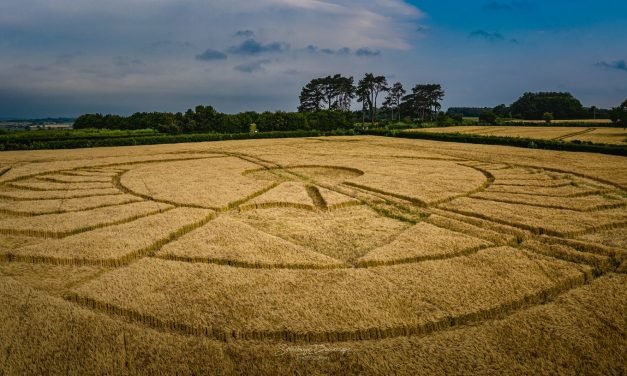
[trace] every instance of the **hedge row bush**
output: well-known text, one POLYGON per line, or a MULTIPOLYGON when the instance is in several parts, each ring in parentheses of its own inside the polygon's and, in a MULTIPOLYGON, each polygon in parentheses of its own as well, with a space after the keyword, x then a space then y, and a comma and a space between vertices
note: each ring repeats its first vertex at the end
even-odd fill
POLYGON ((131 137, 93 138, 84 138, 53 140, 24 139, 20 140, 0 141, 0 150, 30 150, 53 149, 65 149, 118 146, 144 145, 216 141, 253 139, 286 138, 313 137, 331 135, 351 135, 356 134, 351 130, 343 130, 339 129, 337 130, 324 132, 320 131, 308 131, 302 130, 298 131, 278 132, 252 133, 219 134, 215 133, 193 134, 181 134, 175 135, 161 134, 153 136, 131 137))

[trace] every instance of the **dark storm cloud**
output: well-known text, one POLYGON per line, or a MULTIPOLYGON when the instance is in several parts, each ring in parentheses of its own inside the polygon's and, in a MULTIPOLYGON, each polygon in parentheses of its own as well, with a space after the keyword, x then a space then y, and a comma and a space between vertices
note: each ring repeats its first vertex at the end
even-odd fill
POLYGON ((617 70, 627 72, 627 62, 624 60, 618 60, 616 61, 609 62, 605 61, 602 61, 595 64, 597 67, 610 70, 617 70))
POLYGON ((201 61, 208 61, 223 60, 227 59, 227 55, 225 53, 212 49, 208 49, 203 52, 202 53, 195 56, 195 59, 201 61))
POLYGON ((290 47, 289 44, 280 42, 274 42, 266 44, 261 43, 251 38, 246 40, 240 44, 229 49, 229 52, 236 54, 245 55, 256 55, 264 53, 278 53, 288 51, 290 47))

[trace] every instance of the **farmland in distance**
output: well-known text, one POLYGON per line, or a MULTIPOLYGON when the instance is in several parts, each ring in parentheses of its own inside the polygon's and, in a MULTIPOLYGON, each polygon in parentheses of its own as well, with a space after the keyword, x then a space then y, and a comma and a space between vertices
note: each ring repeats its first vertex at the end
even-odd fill
POLYGON ((449 133, 458 133, 472 135, 510 137, 571 142, 573 141, 588 142, 600 144, 627 145, 627 132, 624 128, 614 127, 592 126, 588 127, 576 126, 523 126, 506 125, 502 126, 458 126, 434 128, 417 129, 411 131, 422 132, 449 133))

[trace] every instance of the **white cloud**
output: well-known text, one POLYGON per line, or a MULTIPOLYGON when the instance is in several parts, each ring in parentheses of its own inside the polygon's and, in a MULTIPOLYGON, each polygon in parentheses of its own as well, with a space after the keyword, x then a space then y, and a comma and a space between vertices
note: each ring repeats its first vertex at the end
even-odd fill
POLYGON ((64 0, 5 0, 0 2, 0 34, 5 27, 10 30, 10 38, 0 42, 0 81, 5 89, 40 97, 76 98, 97 103, 100 97, 111 103, 111 98, 119 97, 125 108, 129 108, 128 96, 147 99, 133 99, 134 107, 141 111, 154 95, 172 96, 169 102, 178 106, 208 103, 201 98, 213 98, 219 108, 229 111, 242 106, 260 109, 250 98, 270 98, 276 102, 272 109, 293 109, 301 86, 311 78, 332 73, 359 75, 366 71, 382 71, 380 58, 357 57, 355 51, 381 51, 382 56, 391 51, 403 51, 410 48, 417 22, 423 18, 422 11, 400 0, 377 0, 369 1, 347 0, 191 0, 184 2, 176 0, 110 0, 104 1, 64 0), (261 46, 290 46, 271 54, 263 51, 253 56, 231 53, 232 47, 240 45, 245 39, 235 34, 239 30, 251 30, 254 38, 261 46), (353 53, 326 54, 306 52, 306 46, 317 45, 320 50, 349 51, 353 53), (58 65, 58 57, 81 50, 69 64, 58 65), (196 59, 207 51, 212 51, 212 56, 228 55, 228 59, 196 59), (250 105, 227 98, 247 97, 250 105))

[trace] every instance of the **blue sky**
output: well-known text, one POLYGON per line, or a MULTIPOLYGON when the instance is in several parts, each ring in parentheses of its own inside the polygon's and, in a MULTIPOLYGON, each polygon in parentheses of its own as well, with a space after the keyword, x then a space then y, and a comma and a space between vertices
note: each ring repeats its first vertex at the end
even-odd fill
POLYGON ((359 77, 368 72, 386 75, 390 82, 401 81, 408 89, 416 83, 441 82, 447 94, 443 106, 491 106, 512 102, 525 91, 570 91, 587 106, 613 107, 627 98, 627 1, 528 0, 478 1, 396 0, 186 0, 109 0, 101 3, 82 0, 3 0, 0 4, 0 117, 71 116, 87 112, 128 114, 137 111, 183 111, 198 104, 211 104, 224 113, 248 110, 296 110, 300 88, 312 78, 337 73, 359 77))

